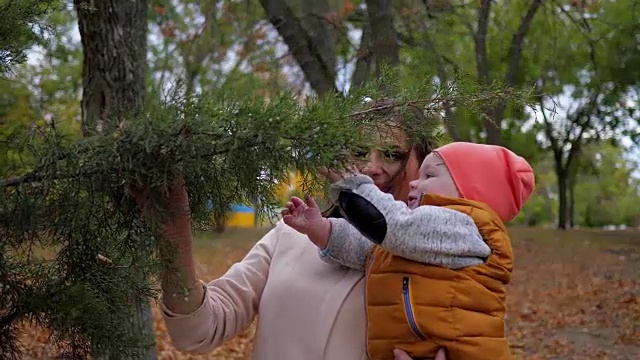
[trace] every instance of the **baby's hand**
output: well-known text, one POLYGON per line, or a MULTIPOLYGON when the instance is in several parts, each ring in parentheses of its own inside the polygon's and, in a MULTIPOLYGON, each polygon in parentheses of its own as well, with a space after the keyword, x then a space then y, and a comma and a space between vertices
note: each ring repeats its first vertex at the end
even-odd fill
POLYGON ((291 227, 300 232, 308 235, 310 231, 313 227, 318 225, 322 218, 321 211, 313 199, 309 196, 305 197, 305 201, 299 198, 294 196, 290 200, 286 205, 286 207, 282 212, 284 222, 291 227))
POLYGON ((330 224, 329 220, 323 217, 319 208, 312 197, 306 196, 304 201, 297 197, 292 197, 282 212, 283 220, 287 225, 300 232, 308 236, 311 241, 320 248, 324 248, 326 246, 330 232, 330 224))

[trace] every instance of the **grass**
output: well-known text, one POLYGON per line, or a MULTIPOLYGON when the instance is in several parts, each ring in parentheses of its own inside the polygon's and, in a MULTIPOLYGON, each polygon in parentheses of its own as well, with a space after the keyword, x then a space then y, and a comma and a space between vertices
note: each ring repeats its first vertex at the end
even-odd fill
MULTIPOLYGON (((507 330, 510 342, 517 359, 640 359, 640 231, 616 231, 578 230, 562 232, 548 229, 515 227, 511 231, 515 255, 515 269, 508 290, 507 330)), ((235 262, 240 260, 259 238, 270 229, 266 227, 250 229, 229 229, 224 234, 196 233, 194 245, 198 271, 206 281, 220 276, 235 262)), ((196 356, 179 353, 172 348, 156 305, 154 315, 159 359, 249 359, 254 327, 210 354, 196 356)), ((27 359, 48 359, 46 337, 30 336, 27 359)))

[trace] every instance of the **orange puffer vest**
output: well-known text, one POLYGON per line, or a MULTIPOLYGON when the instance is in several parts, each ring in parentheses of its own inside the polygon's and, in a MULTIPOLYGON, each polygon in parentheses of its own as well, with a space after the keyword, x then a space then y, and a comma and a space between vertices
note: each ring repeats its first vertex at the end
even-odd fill
POLYGON ((512 247, 504 224, 495 212, 482 203, 427 194, 421 201, 421 205, 442 206, 462 212, 472 217, 480 233, 493 252, 483 264, 455 270, 420 263, 395 256, 377 246, 372 250, 366 275, 367 347, 369 357, 374 360, 393 359, 392 349, 398 348, 406 351, 414 359, 433 358, 440 347, 446 348, 449 360, 507 360, 512 358, 509 346, 505 336, 505 285, 509 282, 513 263, 512 247))

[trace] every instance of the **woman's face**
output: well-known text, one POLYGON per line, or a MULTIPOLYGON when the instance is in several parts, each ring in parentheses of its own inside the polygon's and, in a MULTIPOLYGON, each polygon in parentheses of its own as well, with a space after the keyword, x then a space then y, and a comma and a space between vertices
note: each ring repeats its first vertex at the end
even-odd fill
POLYGON ((376 147, 372 148, 367 154, 358 154, 362 161, 360 171, 372 178, 375 184, 381 191, 392 194, 397 200, 406 201, 408 197, 409 187, 408 183, 418 177, 418 172, 420 161, 417 157, 416 153, 407 146, 406 136, 398 127, 392 126, 388 130, 381 132, 378 136, 376 147))

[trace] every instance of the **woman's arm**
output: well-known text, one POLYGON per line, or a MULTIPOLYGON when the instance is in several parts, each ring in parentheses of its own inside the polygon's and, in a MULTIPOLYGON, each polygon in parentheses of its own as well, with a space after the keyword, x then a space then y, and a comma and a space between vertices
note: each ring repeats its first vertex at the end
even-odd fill
MULTIPOLYGON (((415 209, 409 209, 405 203, 395 200, 391 195, 383 193, 375 186, 370 178, 363 174, 346 178, 332 185, 332 197, 338 202, 341 192, 346 191, 373 208, 363 212, 362 205, 354 209, 342 209, 352 213, 347 217, 363 235, 394 254, 411 260, 453 268, 457 268, 481 264, 491 251, 480 235, 472 218, 460 212, 446 208, 430 206, 421 206, 415 209), (376 222, 375 217, 369 216, 374 221, 368 221, 361 215, 374 212, 378 212, 385 226, 374 226, 380 229, 373 233, 368 231, 376 222)), ((341 251, 332 253, 331 258, 342 259, 350 255, 341 251)))
MULTIPOLYGON (((161 275, 162 294, 160 305, 168 332, 176 348, 183 351, 206 352, 220 345, 226 340, 239 334, 248 328, 256 315, 269 272, 272 258, 284 223, 280 223, 259 241, 240 262, 235 264, 220 278, 205 284, 197 277, 192 247, 191 221, 188 196, 183 179, 178 179, 166 195, 165 203, 169 217, 158 229, 162 238, 174 246, 161 248, 163 260, 170 262, 161 275)), ((156 207, 146 190, 135 184, 130 184, 130 191, 141 207, 144 217, 152 223, 156 207)))
MULTIPOLYGON (((272 257, 276 247, 283 224, 280 223, 257 243, 249 252, 242 261, 235 264, 221 277, 205 285, 199 285, 192 298, 187 301, 179 297, 173 298, 168 298, 172 289, 163 287, 163 295, 161 305, 162 312, 168 332, 176 348, 182 351, 197 352, 206 352, 220 345, 226 340, 244 332, 252 322, 257 313, 260 301, 268 276, 272 257)), ((187 262, 194 263, 191 257, 187 262)))
POLYGON ((174 245, 171 249, 172 253, 168 254, 163 254, 163 259, 174 262, 162 273, 161 284, 163 292, 163 304, 174 313, 179 314, 188 314, 193 312, 200 307, 203 302, 204 290, 202 284, 197 277, 192 251, 192 237, 190 216, 185 215, 177 218, 164 226, 163 237, 174 245))

